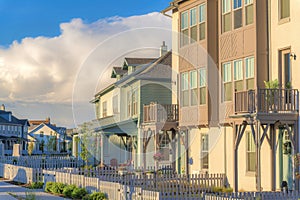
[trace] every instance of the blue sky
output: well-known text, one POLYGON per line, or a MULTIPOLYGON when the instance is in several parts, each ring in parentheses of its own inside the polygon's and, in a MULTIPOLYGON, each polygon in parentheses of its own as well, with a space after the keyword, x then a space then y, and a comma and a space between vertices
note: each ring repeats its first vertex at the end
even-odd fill
POLYGON ((74 18, 80 18, 87 23, 93 22, 101 18, 105 18, 113 16, 119 16, 126 17, 134 15, 140 15, 162 10, 168 6, 170 0, 116 0, 112 1, 98 0, 0 0, 0 46, 6 47, 14 40, 20 41, 23 37, 33 37, 42 36, 51 37, 59 35, 60 31, 59 24, 63 22, 67 22, 74 18))
POLYGON ((170 0, 120 0, 114 1, 92 0, 0 0, 0 105, 4 103, 7 109, 12 111, 18 117, 32 119, 44 119, 49 116, 55 124, 72 127, 95 118, 94 106, 89 103, 95 93, 110 81, 111 64, 119 65, 125 56, 155 57, 159 56, 159 48, 164 40, 171 49, 171 19, 159 13, 162 10, 168 6, 170 0), (154 51, 148 51, 150 47, 154 51))

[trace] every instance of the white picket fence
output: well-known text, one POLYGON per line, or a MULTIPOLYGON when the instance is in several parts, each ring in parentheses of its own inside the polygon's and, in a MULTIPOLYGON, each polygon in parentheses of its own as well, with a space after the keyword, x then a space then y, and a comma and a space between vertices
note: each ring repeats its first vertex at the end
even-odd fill
POLYGON ((203 196, 203 200, 298 200, 300 197, 300 195, 299 191, 291 191, 287 193, 285 192, 246 192, 228 193, 216 194, 204 193, 203 196))
POLYGON ((300 193, 296 191, 286 193, 282 192, 253 192, 231 193, 220 193, 216 194, 212 193, 212 187, 215 186, 219 187, 224 185, 225 181, 225 176, 222 174, 185 175, 171 174, 125 174, 121 175, 112 169, 98 169, 96 168, 88 170, 66 168, 47 170, 26 167, 0 163, 0 176, 13 181, 24 183, 28 183, 40 181, 48 182, 48 181, 65 183, 66 184, 73 184, 77 186, 86 188, 89 192, 98 191, 106 193, 109 199, 120 200, 160 200, 180 200, 184 199, 195 200, 243 200, 241 199, 250 200, 254 199, 267 200, 293 200, 300 199, 300 193))
POLYGON ((30 183, 35 182, 42 181, 42 169, 24 167, 22 166, 17 166, 9 164, 6 164, 0 163, 0 177, 6 178, 6 179, 22 183, 30 183))
POLYGON ((0 163, 12 164, 20 166, 35 168, 43 168, 41 169, 53 168, 57 169, 58 168, 68 167, 75 168, 79 167, 83 165, 83 161, 76 158, 65 156, 22 156, 18 157, 6 156, 0 156, 0 163))
POLYGON ((213 175, 205 174, 189 175, 167 174, 125 174, 121 175, 111 169, 99 169, 95 168, 90 170, 74 169, 57 169, 56 171, 48 170, 43 170, 44 178, 44 182, 53 181, 68 184, 73 184, 77 186, 86 188, 89 192, 96 191, 100 191, 106 193, 110 199, 115 199, 119 200, 128 199, 146 199, 150 200, 163 199, 169 200, 170 199, 184 199, 189 197, 200 198, 203 192, 210 192, 214 186, 219 187, 224 186, 225 180, 225 174, 211 174, 213 175))

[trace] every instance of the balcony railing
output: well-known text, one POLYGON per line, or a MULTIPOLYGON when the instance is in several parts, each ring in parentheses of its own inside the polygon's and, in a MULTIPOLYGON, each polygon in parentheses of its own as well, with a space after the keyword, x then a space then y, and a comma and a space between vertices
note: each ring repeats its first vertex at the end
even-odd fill
POLYGON ((235 92, 235 113, 256 113, 254 112, 263 113, 282 113, 299 112, 299 91, 296 89, 259 89, 257 90, 252 90, 237 92, 235 92))
POLYGON ((169 104, 161 105, 156 103, 152 103, 148 105, 144 105, 144 109, 143 116, 144 123, 157 122, 174 122, 178 121, 178 105, 176 104, 169 104))

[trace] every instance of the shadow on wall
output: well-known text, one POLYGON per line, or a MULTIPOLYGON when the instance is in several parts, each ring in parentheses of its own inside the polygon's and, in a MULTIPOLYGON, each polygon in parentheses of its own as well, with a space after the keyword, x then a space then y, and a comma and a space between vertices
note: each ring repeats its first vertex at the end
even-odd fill
POLYGON ((0 177, 4 178, 4 164, 0 163, 0 177))
POLYGON ((17 173, 14 177, 13 176, 11 180, 16 181, 14 182, 27 183, 27 174, 25 170, 21 168, 19 168, 17 173))

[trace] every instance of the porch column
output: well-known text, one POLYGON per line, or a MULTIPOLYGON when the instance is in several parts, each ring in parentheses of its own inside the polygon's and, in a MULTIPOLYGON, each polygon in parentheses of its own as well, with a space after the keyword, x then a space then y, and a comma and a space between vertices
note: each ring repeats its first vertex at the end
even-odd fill
POLYGON ((101 144, 100 151, 100 165, 103 166, 104 166, 104 150, 103 152, 104 143, 103 137, 105 137, 103 135, 105 134, 100 133, 100 138, 101 136, 100 140, 101 144))
POLYGON ((270 139, 271 145, 270 149, 271 163, 271 190, 274 191, 276 190, 276 136, 275 125, 273 124, 271 125, 270 126, 270 139))
POLYGON ((261 153, 260 155, 261 146, 260 137, 261 139, 260 128, 261 124, 259 120, 258 120, 256 124, 256 138, 255 136, 256 140, 256 187, 257 191, 261 191, 261 153))
MULTIPOLYGON (((294 147, 294 151, 296 155, 299 151, 299 137, 298 122, 299 124, 298 119, 294 124, 294 132, 293 130, 294 136, 294 143, 295 141, 294 147)), ((295 179, 295 190, 299 191, 299 180, 297 179, 295 179)), ((299 163, 295 166, 294 173, 295 175, 295 172, 299 172, 299 163)))
POLYGON ((238 135, 237 133, 238 129, 237 131, 237 125, 234 124, 233 127, 233 141, 234 157, 233 162, 234 160, 234 168, 233 166, 234 174, 234 191, 237 192, 238 192, 238 149, 236 145, 236 139, 238 135))

